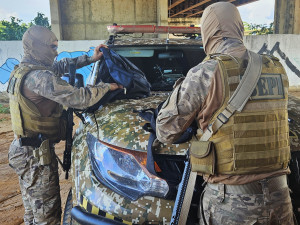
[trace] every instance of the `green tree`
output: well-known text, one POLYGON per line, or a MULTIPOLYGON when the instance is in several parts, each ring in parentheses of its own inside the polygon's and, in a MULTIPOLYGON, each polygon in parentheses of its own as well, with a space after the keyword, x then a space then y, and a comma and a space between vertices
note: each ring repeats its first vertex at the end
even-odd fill
POLYGON ((48 17, 44 17, 46 16, 42 13, 38 12, 36 17, 34 18, 30 24, 30 26, 35 25, 43 26, 48 28, 51 29, 51 27, 49 23, 48 17))
POLYGON ((247 35, 260 35, 269 34, 273 34, 274 30, 273 22, 268 25, 264 24, 250 24, 246 22, 242 22, 244 23, 245 33, 247 35))
POLYGON ((2 20, 0 22, 0 40, 21 40, 23 35, 27 29, 33 25, 38 25, 46 27, 50 29, 51 29, 51 27, 48 18, 42 13, 38 12, 36 17, 29 23, 28 24, 24 23, 22 23, 22 20, 15 17, 10 17, 10 21, 2 20))
POLYGON ((20 23, 23 21, 15 17, 11 17, 11 21, 6 21, 4 20, 0 21, 1 26, 0 31, 0 40, 21 40, 24 33, 28 27, 28 25, 24 23, 20 23))

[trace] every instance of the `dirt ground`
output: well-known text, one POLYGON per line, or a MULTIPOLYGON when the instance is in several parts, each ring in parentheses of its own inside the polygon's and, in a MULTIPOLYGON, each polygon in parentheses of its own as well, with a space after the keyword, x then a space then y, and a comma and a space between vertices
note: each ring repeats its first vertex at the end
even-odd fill
MULTIPOLYGON (((7 158, 9 146, 13 138, 13 133, 11 129, 11 123, 9 114, 0 114, 0 225, 15 225, 24 224, 23 219, 24 209, 22 203, 22 199, 17 176, 13 170, 9 167, 7 158)), ((60 166, 59 175, 60 173, 60 184, 62 200, 62 209, 64 209, 66 198, 69 190, 71 186, 70 182, 70 178, 66 181, 64 177, 65 175, 60 166)), ((64 148, 64 141, 56 145, 56 152, 62 160, 64 148)), ((300 90, 291 92, 293 95, 300 98, 300 90)))

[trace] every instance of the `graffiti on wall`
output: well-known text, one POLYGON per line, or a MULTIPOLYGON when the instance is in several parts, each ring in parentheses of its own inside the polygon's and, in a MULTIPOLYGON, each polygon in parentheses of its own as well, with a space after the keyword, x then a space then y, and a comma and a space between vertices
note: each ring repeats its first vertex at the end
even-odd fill
MULTIPOLYGON (((8 58, 4 64, 0 66, 0 92, 6 90, 8 79, 9 81, 10 74, 14 68, 14 67, 20 63, 18 59, 12 58, 8 58)), ((63 51, 65 52, 60 52, 56 59, 57 60, 59 61, 63 58, 73 58, 84 55, 92 56, 94 51, 94 47, 91 47, 89 51, 81 51, 69 52, 63 51)), ((76 72, 82 74, 85 82, 89 75, 92 67, 92 63, 91 65, 86 66, 79 69, 78 68, 76 72)))
POLYGON ((289 69, 293 72, 300 78, 300 71, 291 61, 287 56, 280 48, 280 43, 278 42, 276 42, 274 46, 273 46, 271 50, 268 50, 268 46, 265 42, 262 47, 258 52, 259 54, 263 54, 263 53, 271 55, 274 55, 274 52, 277 52, 281 58, 283 60, 284 60, 289 69))
POLYGON ((19 64, 19 60, 18 60, 14 58, 8 58, 4 64, 0 67, 0 83, 5 84, 8 80, 11 72, 14 68, 16 64, 17 65, 19 64))
MULTIPOLYGON (((94 47, 90 47, 90 50, 88 52, 84 51, 66 52, 62 52, 58 55, 56 60, 58 61, 62 59, 63 58, 73 58, 78 57, 84 55, 92 56, 94 51, 94 47)), ((93 64, 91 64, 89 65, 76 70, 76 73, 79 73, 83 75, 84 81, 85 82, 91 71, 93 64)))

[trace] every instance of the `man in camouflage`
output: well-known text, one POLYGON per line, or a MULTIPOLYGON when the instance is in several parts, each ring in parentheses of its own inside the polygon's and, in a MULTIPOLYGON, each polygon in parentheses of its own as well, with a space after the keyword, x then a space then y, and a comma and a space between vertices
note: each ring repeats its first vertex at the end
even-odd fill
MULTIPOLYGON (((290 172, 287 166, 289 158, 287 111, 287 96, 288 80, 283 68, 276 58, 263 57, 263 70, 270 70, 270 74, 276 74, 275 70, 280 70, 282 79, 277 80, 282 86, 278 85, 276 91, 281 94, 279 99, 274 98, 275 83, 269 90, 260 84, 256 90, 258 96, 253 96, 253 101, 248 101, 244 109, 234 117, 227 121, 223 119, 224 126, 217 130, 209 140, 214 143, 215 150, 209 149, 209 156, 214 150, 217 156, 215 172, 209 173, 198 171, 198 175, 203 175, 207 185, 202 195, 199 210, 200 224, 279 224, 294 225, 292 206, 286 179, 286 175, 290 172), (248 160, 243 159, 244 167, 248 162, 263 166, 254 167, 255 172, 244 171, 238 174, 240 168, 231 162, 238 162, 234 157, 238 149, 242 149, 241 154, 246 154, 251 151, 255 151, 255 155, 250 155, 248 160), (282 155, 276 158, 281 164, 273 164, 266 169, 262 164, 272 162, 272 157, 253 160, 249 160, 257 155, 268 154, 267 150, 275 155, 282 155), (255 101, 255 97, 259 97, 260 91, 267 96, 267 100, 255 101), (245 121, 239 124, 238 116, 245 121), (281 116, 268 116, 273 113, 281 116), (237 145, 239 141, 243 145, 237 145), (236 129, 232 134, 232 129, 236 129)), ((156 131, 158 140, 165 143, 174 143, 195 119, 198 124, 197 138, 200 139, 207 129, 212 120, 216 121, 217 112, 227 105, 228 97, 235 91, 241 79, 239 74, 243 74, 249 61, 248 51, 243 43, 243 24, 237 9, 232 3, 220 2, 211 5, 206 8, 201 19, 202 37, 204 48, 209 58, 190 70, 183 82, 177 82, 171 95, 162 107, 157 118, 156 131), (228 62, 239 65, 238 71, 244 71, 235 76, 230 76, 236 72, 236 68, 224 69, 228 62)), ((206 160, 208 156, 204 155, 202 160, 206 163, 213 163, 206 160)))
POLYGON ((94 86, 88 86, 84 88, 77 88, 70 85, 65 81, 60 78, 64 73, 68 72, 69 64, 74 63, 78 69, 90 64, 100 59, 103 55, 99 50, 100 47, 107 47, 103 45, 97 46, 92 57, 85 55, 75 58, 66 58, 54 63, 54 60, 57 54, 58 41, 53 32, 41 26, 33 26, 24 33, 23 40, 24 55, 20 64, 12 73, 9 83, 8 91, 10 98, 10 102, 12 118, 12 124, 15 136, 9 150, 9 164, 15 170, 19 177, 19 181, 25 210, 24 220, 25 224, 60 224, 61 218, 61 205, 59 181, 58 168, 58 162, 54 150, 54 144, 64 138, 64 131, 61 118, 62 112, 62 106, 83 109, 91 106, 96 103, 109 91, 117 89, 122 87, 114 83, 100 83, 94 86), (28 137, 35 138, 41 133, 47 140, 39 147, 33 146, 29 143, 21 144, 19 139, 28 137), (41 149, 47 151, 41 153, 41 149), (21 124, 17 124, 18 120, 21 124))

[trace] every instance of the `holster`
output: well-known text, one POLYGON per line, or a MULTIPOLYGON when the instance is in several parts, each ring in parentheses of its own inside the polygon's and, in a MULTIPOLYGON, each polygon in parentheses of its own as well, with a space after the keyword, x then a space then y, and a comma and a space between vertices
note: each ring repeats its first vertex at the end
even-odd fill
POLYGON ((39 148, 35 148, 33 151, 33 156, 39 160, 41 166, 42 165, 49 165, 51 162, 51 151, 49 141, 49 139, 47 139, 42 142, 39 148))

